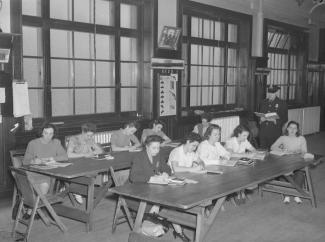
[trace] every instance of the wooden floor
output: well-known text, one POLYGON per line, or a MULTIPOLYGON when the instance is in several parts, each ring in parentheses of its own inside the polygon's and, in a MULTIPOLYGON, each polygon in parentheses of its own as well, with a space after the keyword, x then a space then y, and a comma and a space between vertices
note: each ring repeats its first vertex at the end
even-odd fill
MULTIPOLYGON (((226 203, 225 210, 218 215, 213 227, 207 236, 206 241, 211 242, 217 241, 228 242, 264 242, 279 241, 288 242, 292 241, 297 242, 325 242, 325 165, 324 163, 311 171, 315 188, 318 205, 316 209, 312 207, 309 201, 304 200, 303 204, 299 205, 292 202, 288 205, 282 204, 282 196, 274 194, 266 194, 262 199, 256 193, 252 194, 252 199, 245 204, 235 208, 231 203, 226 203)), ((30 241, 35 242, 87 242, 91 241, 96 242, 126 242, 128 237, 129 229, 127 224, 119 225, 115 233, 111 234, 112 219, 115 207, 115 201, 113 196, 109 195, 100 203, 95 211, 95 220, 94 231, 87 233, 85 231, 85 226, 81 223, 63 218, 63 221, 68 228, 68 232, 64 235, 56 226, 46 227, 40 220, 36 221, 31 232, 30 241)), ((0 242, 13 241, 10 237, 10 232, 12 224, 9 199, 0 199, 0 242)), ((322 133, 322 137, 314 136, 307 139, 310 144, 310 139, 316 139, 318 143, 323 141, 323 146, 318 148, 325 153, 325 133, 322 133)), ((194 233, 190 230, 185 230, 186 234, 192 237, 194 233)), ((172 238, 170 232, 167 237, 172 238)))

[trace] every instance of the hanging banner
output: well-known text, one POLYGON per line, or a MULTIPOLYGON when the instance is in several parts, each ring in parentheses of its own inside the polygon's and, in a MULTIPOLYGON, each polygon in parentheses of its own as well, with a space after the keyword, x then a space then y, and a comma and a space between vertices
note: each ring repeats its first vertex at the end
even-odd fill
POLYGON ((178 77, 177 73, 173 73, 169 72, 167 75, 161 74, 159 77, 159 115, 161 116, 165 116, 176 115, 176 107, 177 109, 176 102, 176 93, 178 77))

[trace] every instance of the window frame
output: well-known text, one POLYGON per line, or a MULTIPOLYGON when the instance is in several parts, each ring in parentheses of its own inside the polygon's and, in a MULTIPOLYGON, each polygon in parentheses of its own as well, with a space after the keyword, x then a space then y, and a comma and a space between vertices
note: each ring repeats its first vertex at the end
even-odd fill
MULTIPOLYGON (((235 95, 234 103, 227 103, 227 96, 228 94, 227 89, 230 87, 234 87, 237 94, 241 87, 248 87, 249 85, 248 81, 243 85, 240 81, 233 84, 227 83, 228 68, 234 66, 228 66, 228 50, 231 48, 236 49, 236 67, 238 76, 241 69, 246 69, 246 76, 248 79, 248 62, 249 56, 245 56, 246 64, 244 65, 240 63, 239 59, 242 58, 240 54, 241 48, 246 48, 249 54, 251 46, 250 43, 245 45, 240 41, 242 29, 243 27, 239 21, 244 20, 251 27, 251 17, 245 14, 234 12, 232 11, 197 3, 191 2, 185 2, 183 6, 182 23, 186 23, 187 26, 183 26, 183 30, 187 31, 186 35, 183 32, 182 44, 185 44, 187 51, 185 65, 187 67, 185 76, 187 77, 186 86, 182 81, 181 88, 182 88, 181 92, 183 96, 183 88, 186 88, 186 97, 181 97, 182 102, 180 106, 181 111, 188 112, 188 111, 192 112, 196 109, 202 109, 206 111, 221 111, 235 109, 238 105, 239 100, 238 95, 235 95), (191 106, 190 99, 190 94, 191 50, 191 44, 195 44, 213 47, 224 47, 224 53, 223 74, 222 104, 191 106), (199 38, 191 36, 191 17, 196 17, 198 18, 221 22, 225 24, 225 35, 224 40, 218 40, 199 38), (228 41, 228 24, 233 24, 237 25, 237 41, 236 43, 228 41), (187 19, 185 22, 183 18, 187 19), (185 106, 184 102, 185 99, 185 106)), ((212 85, 216 87, 221 85, 212 85)))
MULTIPOLYGON (((44 92, 43 105, 43 117, 32 118, 36 123, 40 123, 44 120, 53 121, 67 121, 76 116, 81 120, 98 119, 106 117, 134 117, 141 109, 141 98, 142 92, 139 87, 142 86, 143 72, 141 69, 143 65, 143 37, 142 14, 145 0, 108 0, 114 2, 114 25, 109 26, 92 23, 77 22, 70 20, 54 19, 50 17, 50 0, 41 1, 41 16, 23 15, 21 7, 21 17, 22 15, 21 27, 40 27, 42 32, 43 66, 43 88, 44 92), (52 116, 52 98, 51 94, 52 90, 51 79, 51 60, 59 59, 63 59, 75 61, 79 59, 74 56, 71 58, 65 58, 51 57, 50 40, 50 35, 51 29, 78 32, 85 32, 93 35, 96 40, 96 34, 114 35, 114 39, 115 59, 107 62, 115 62, 115 86, 106 87, 115 89, 115 109, 113 112, 101 113, 96 113, 96 107, 97 95, 94 89, 102 87, 97 85, 85 87, 94 90, 94 113, 86 114, 74 114, 63 116, 52 116), (136 85, 131 87, 136 89, 136 95, 137 103, 134 111, 121 111, 121 92, 122 88, 121 73, 121 63, 129 63, 129 61, 121 60, 121 49, 120 42, 122 37, 132 37, 137 39, 137 60, 131 62, 137 64, 137 70, 136 85), (129 4, 137 7, 137 29, 120 28, 120 4, 129 4)), ((69 88, 67 86, 59 88, 55 87, 55 89, 71 89, 76 90, 74 86, 69 88)), ((87 60, 94 62, 95 66, 97 61, 101 59, 94 58, 87 60)), ((73 98, 73 113, 75 113, 75 98, 73 98)), ((34 58, 31 56, 24 56, 22 51, 22 58, 34 58)), ((74 44, 72 40, 72 49, 74 44)), ((72 0, 72 4, 76 1, 72 0)))

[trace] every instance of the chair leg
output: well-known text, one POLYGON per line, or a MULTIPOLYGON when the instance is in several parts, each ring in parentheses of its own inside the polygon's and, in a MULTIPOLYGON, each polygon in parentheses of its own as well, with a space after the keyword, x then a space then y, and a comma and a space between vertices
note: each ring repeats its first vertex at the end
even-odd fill
POLYGON ((14 183, 14 187, 12 201, 12 207, 11 211, 13 211, 13 209, 16 203, 17 195, 17 188, 15 184, 14 183))
POLYGON ((40 198, 41 197, 37 196, 36 201, 33 208, 31 216, 29 222, 27 229, 27 231, 25 235, 25 239, 27 242, 31 231, 35 216, 39 202, 40 198))
POLYGON ((42 199, 41 197, 42 201, 50 214, 54 220, 55 222, 61 230, 61 231, 65 233, 67 230, 66 226, 63 224, 61 220, 56 213, 52 207, 46 199, 42 199))
POLYGON ((45 224, 48 226, 52 225, 51 224, 51 222, 49 218, 44 213, 41 209, 42 208, 38 209, 37 208, 37 213, 45 224))
POLYGON ((124 209, 128 222, 128 223, 130 227, 132 231, 133 230, 134 224, 134 222, 131 215, 130 210, 129 210, 125 200, 124 198, 121 198, 122 205, 124 209))
POLYGON ((13 225, 12 232, 12 237, 15 237, 16 235, 16 231, 18 223, 19 220, 22 212, 23 206, 23 198, 21 198, 19 205, 18 211, 13 225))
POLYGON ((121 202, 120 197, 119 197, 117 202, 114 216, 112 226, 112 233, 114 233, 116 229, 118 217, 120 213, 121 209, 121 202))
POLYGON ((312 181, 309 169, 309 167, 306 167, 305 169, 307 184, 308 189, 310 197, 311 197, 311 202, 313 207, 315 208, 317 207, 316 200, 313 187, 312 181))

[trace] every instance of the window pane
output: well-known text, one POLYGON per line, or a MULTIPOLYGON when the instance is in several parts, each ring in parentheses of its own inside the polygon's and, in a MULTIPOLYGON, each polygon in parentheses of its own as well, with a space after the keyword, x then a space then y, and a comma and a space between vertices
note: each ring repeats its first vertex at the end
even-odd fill
POLYGON ((96 59, 110 60, 114 60, 115 58, 115 40, 114 42, 115 36, 111 35, 104 35, 96 34, 96 59))
POLYGON ((41 16, 41 0, 22 0, 22 11, 23 15, 41 16))
POLYGON ((236 100, 235 101, 236 97, 236 87, 230 86, 228 86, 227 89, 227 104, 235 104, 236 100))
POLYGON ((71 73, 72 73, 72 68, 73 64, 72 61, 66 60, 51 60, 51 86, 54 87, 73 87, 73 81, 71 73))
POLYGON ((207 46, 203 46, 203 65, 212 65, 213 63, 213 47, 207 46))
POLYGON ((201 105, 211 105, 212 97, 212 89, 209 87, 202 87, 202 101, 201 105))
POLYGON ((229 48, 228 51, 228 66, 237 66, 237 51, 238 50, 234 49, 229 48))
POLYGON ((36 56, 42 56, 42 37, 41 30, 40 28, 23 26, 23 55, 36 56))
POLYGON ((222 85, 224 82, 224 67, 215 67, 214 70, 213 76, 214 80, 214 84, 217 85, 222 85))
POLYGON ((237 43, 237 25, 233 24, 228 24, 228 40, 229 42, 233 42, 237 43))
POLYGON ((115 86, 115 63, 113 62, 96 62, 96 86, 115 86))
POLYGON ((201 83, 201 82, 202 76, 201 78, 202 67, 200 66, 191 66, 191 74, 190 85, 200 85, 201 83))
POLYGON ((224 40, 225 38, 224 39, 225 35, 225 23, 217 21, 214 22, 215 26, 215 40, 224 40))
POLYGON ((50 18, 60 19, 65 20, 72 20, 72 0, 50 0, 50 18))
POLYGON ((223 87, 213 87, 213 103, 214 105, 223 104, 223 87))
POLYGON ((62 57, 71 58, 72 56, 72 32, 63 30, 51 29, 50 32, 50 37, 51 49, 50 47, 51 53, 51 57, 62 57))
POLYGON ((76 89, 75 92, 75 114, 93 114, 94 112, 94 102, 95 98, 94 93, 94 89, 76 89))
POLYGON ((73 115, 73 90, 71 89, 52 89, 52 115, 55 116, 60 116, 73 115))
POLYGON ((121 110, 122 112, 127 111, 136 111, 137 103, 137 88, 121 88, 121 110))
POLYGON ((79 1, 75 1, 74 8, 74 21, 81 22, 89 23, 93 23, 94 19, 93 12, 94 4, 94 0, 77 0, 79 1))
POLYGON ((94 71, 94 63, 90 61, 75 61, 75 86, 94 86, 93 69, 94 71))
POLYGON ((237 68, 228 68, 227 71, 227 83, 230 84, 236 84, 237 78, 237 68))
POLYGON ((121 85, 124 86, 136 86, 137 84, 137 64, 135 63, 121 63, 121 85))
POLYGON ((43 112, 43 105, 44 99, 43 90, 41 89, 29 89, 29 99, 32 116, 34 118, 43 117, 44 113, 43 112))
POLYGON ((133 5, 125 4, 121 4, 120 7, 121 25, 121 27, 126 28, 136 29, 137 27, 137 6, 133 5))
POLYGON ((24 70, 23 75, 23 79, 27 81, 29 87, 43 87, 43 64, 43 60, 41 59, 24 58, 23 61, 24 70))
POLYGON ((202 37, 202 19, 196 17, 192 17, 191 20, 191 36, 194 37, 202 37))
POLYGON ((216 47, 214 47, 214 64, 215 66, 224 65, 224 48, 216 47))
POLYGON ((201 88, 199 87, 191 87, 190 90, 190 106, 197 106, 201 105, 201 88))
POLYGON ((115 110, 115 89, 113 88, 98 88, 96 89, 97 105, 97 113, 101 113, 114 112, 115 110))
POLYGON ((112 1, 110 1, 96 0, 95 3, 96 4, 95 9, 96 15, 95 13, 95 18, 96 24, 107 25, 113 26, 114 24, 114 2, 112 1))
POLYGON ((191 64, 201 64, 202 62, 202 46, 198 45, 193 45, 192 43, 191 48, 191 64))
POLYGON ((214 29, 213 23, 215 23, 211 20, 204 19, 203 24, 203 38, 209 39, 213 39, 214 37, 214 31, 213 27, 214 29))
POLYGON ((132 61, 136 61, 137 59, 137 40, 136 38, 122 37, 121 38, 121 60, 132 61))
POLYGON ((90 59, 94 58, 94 36, 92 33, 76 32, 74 34, 74 44, 75 50, 74 48, 76 58, 81 58, 90 59))

